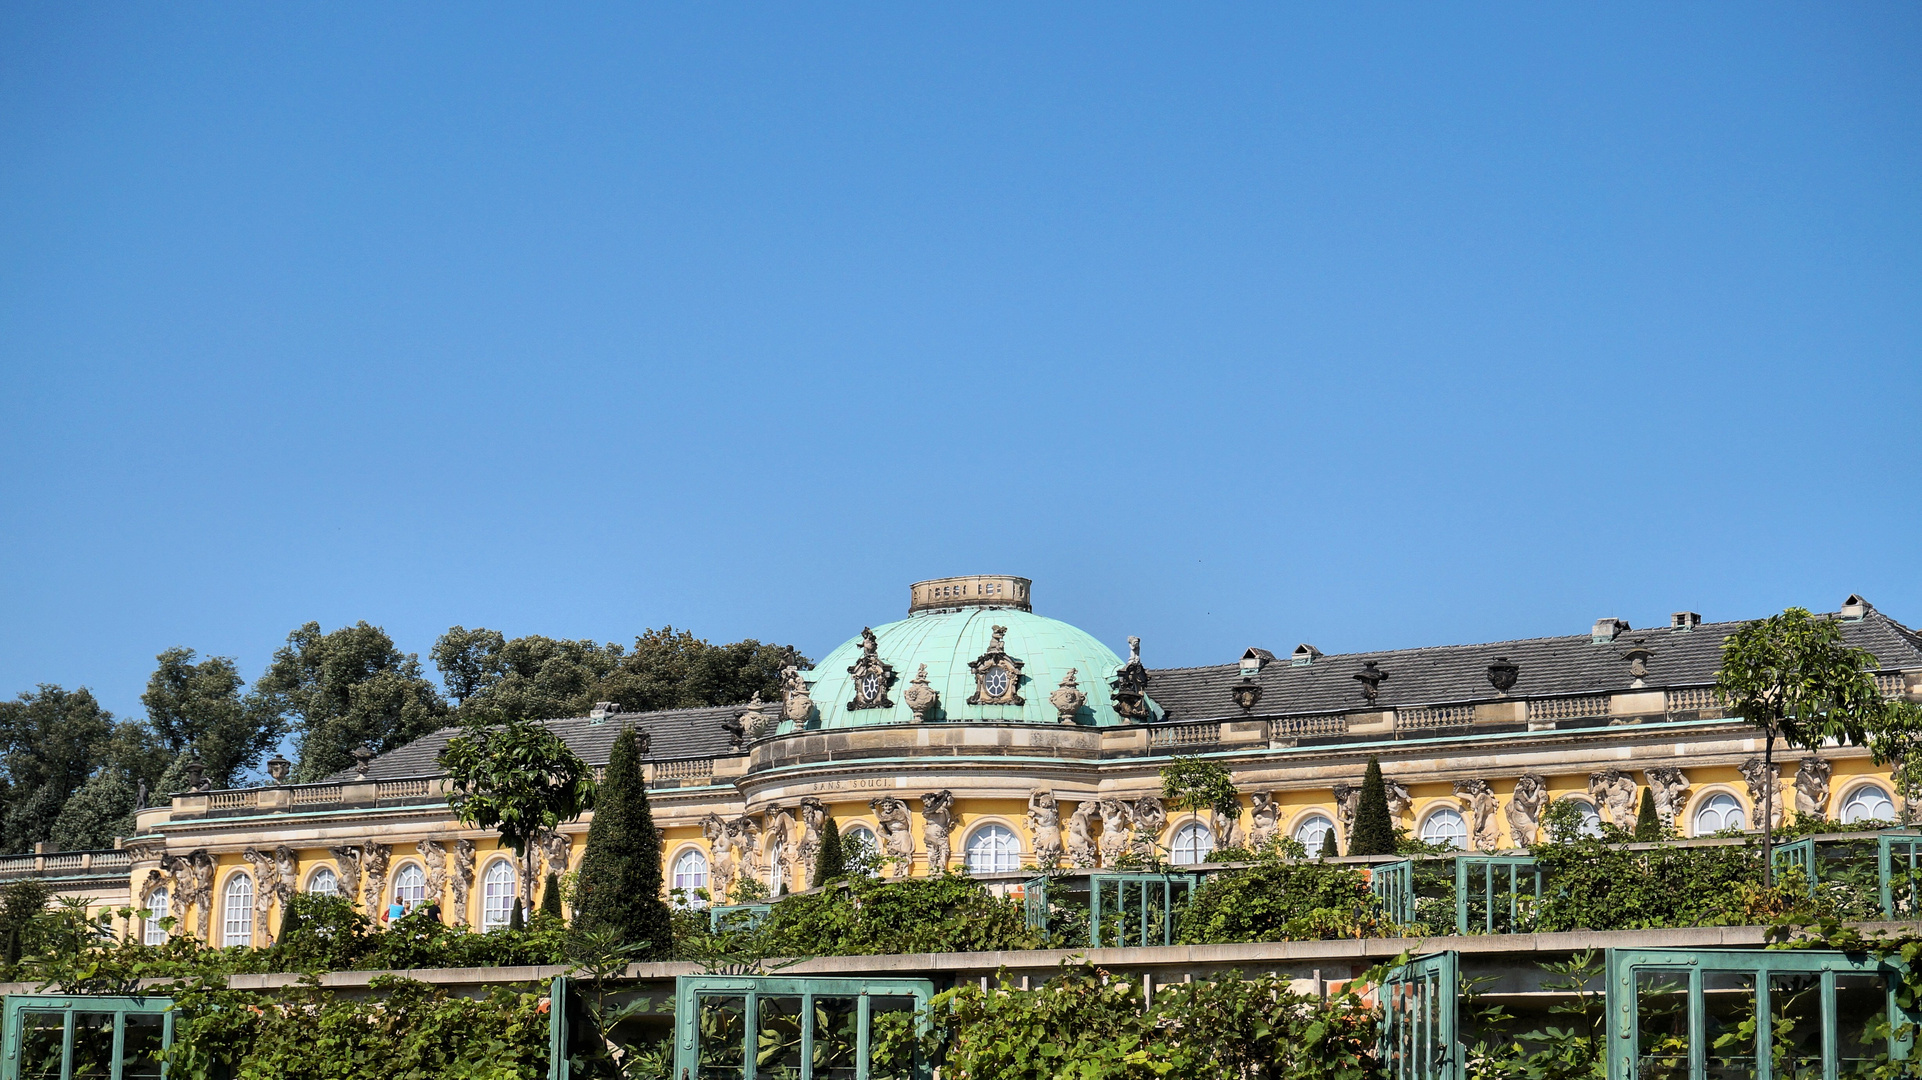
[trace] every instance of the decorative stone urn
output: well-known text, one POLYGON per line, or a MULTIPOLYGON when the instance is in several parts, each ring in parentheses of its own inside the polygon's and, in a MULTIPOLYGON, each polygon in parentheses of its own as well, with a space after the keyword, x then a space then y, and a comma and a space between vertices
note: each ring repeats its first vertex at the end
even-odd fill
POLYGON ((903 694, 903 700, 913 713, 917 722, 926 722, 931 719, 939 705, 940 695, 931 688, 927 675, 927 664, 919 664, 917 674, 903 694))
POLYGON ((1057 688, 1049 694, 1049 702, 1057 709, 1059 723, 1075 725, 1078 712, 1086 702, 1087 694, 1078 687, 1077 678, 1077 669, 1070 668, 1064 676, 1057 688))

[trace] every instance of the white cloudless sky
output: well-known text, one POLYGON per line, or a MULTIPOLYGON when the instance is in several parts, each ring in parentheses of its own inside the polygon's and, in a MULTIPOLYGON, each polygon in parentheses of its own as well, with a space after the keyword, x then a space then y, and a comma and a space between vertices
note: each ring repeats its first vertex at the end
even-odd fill
POLYGON ((1899 620, 1922 625, 1922 9, 1912 4, 1046 6, 132 5, 46 3, 0 9, 0 695, 48 682, 90 686, 116 713, 134 713, 155 653, 174 644, 235 657, 252 678, 294 626, 372 621, 421 656, 450 624, 625 642, 647 626, 792 643, 816 658, 863 627, 902 616, 911 580, 978 571, 1032 576, 1036 607, 1162 666, 1228 662, 1248 645, 1335 651, 1577 633, 1608 614, 1645 626, 1686 608, 1723 620, 1865 596, 1899 620))

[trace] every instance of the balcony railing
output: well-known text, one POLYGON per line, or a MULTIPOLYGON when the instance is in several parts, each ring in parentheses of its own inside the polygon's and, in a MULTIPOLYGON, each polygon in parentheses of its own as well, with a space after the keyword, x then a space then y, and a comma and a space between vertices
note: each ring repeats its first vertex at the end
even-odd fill
POLYGON ((125 874, 131 868, 131 855, 126 850, 109 850, 19 855, 0 857, 0 878, 35 876, 52 878, 118 874, 125 874))
POLYGON ((659 762, 652 764, 652 781, 657 784, 666 781, 675 781, 712 778, 714 770, 714 759, 692 759, 686 760, 659 762))
POLYGON ((1526 704, 1526 717, 1531 722, 1602 717, 1610 716, 1610 696, 1604 694, 1562 697, 1528 700, 1526 704))
POLYGON ((1345 714, 1329 714, 1331 715, 1277 718, 1270 721, 1269 736, 1271 740, 1297 739, 1301 738, 1345 735, 1349 729, 1349 717, 1345 714))
POLYGON ((1427 730, 1444 729, 1468 726, 1474 722, 1474 705, 1450 705, 1401 708, 1396 709, 1395 725, 1397 730, 1427 730))
POLYGON ((1200 723, 1154 728, 1150 731, 1149 746, 1154 749, 1169 749, 1196 746, 1212 745, 1220 741, 1220 723, 1200 723))

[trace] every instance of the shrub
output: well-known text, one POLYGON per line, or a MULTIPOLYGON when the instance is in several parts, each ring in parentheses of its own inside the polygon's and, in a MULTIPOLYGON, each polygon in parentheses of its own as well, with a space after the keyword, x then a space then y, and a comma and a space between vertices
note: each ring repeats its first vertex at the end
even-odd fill
POLYGON ((1182 914, 1177 941, 1180 945, 1362 937, 1379 931, 1385 916, 1363 873, 1352 867, 1265 857, 1256 866, 1225 871, 1206 881, 1182 914))

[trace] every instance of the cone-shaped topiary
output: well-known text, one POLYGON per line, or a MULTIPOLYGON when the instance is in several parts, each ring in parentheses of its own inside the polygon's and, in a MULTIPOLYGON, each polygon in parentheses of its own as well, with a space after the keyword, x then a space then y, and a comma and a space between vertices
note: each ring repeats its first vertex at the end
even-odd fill
POLYGON ((510 915, 506 928, 511 931, 520 931, 525 929, 525 923, 523 913, 523 906, 520 898, 516 897, 510 905, 510 915))
POLYGON ((1396 844, 1394 832, 1388 809, 1385 786, 1378 759, 1371 757, 1368 763, 1350 836, 1348 852, 1350 856, 1394 854, 1396 844))
POLYGON ((560 894, 561 890, 556 873, 551 871, 545 876, 539 910, 558 919, 564 919, 564 913, 560 894))
POLYGON ((818 887, 832 880, 846 877, 845 854, 838 826, 831 817, 825 821, 811 884, 818 887))
POLYGON ((615 740, 597 801, 575 887, 574 928, 581 932, 614 931, 625 944, 646 944, 642 958, 666 956, 672 947, 671 913, 660 895, 663 883, 659 837, 654 824, 642 776, 639 741, 632 728, 627 726, 615 740))
POLYGON ((1339 856, 1334 830, 1330 828, 1324 832, 1321 844, 1317 853, 1319 858, 1335 858, 1339 856))
POLYGON ((1662 824, 1657 814, 1651 788, 1643 787, 1634 833, 1635 840, 1639 842, 1654 842, 1663 839, 1662 824))

